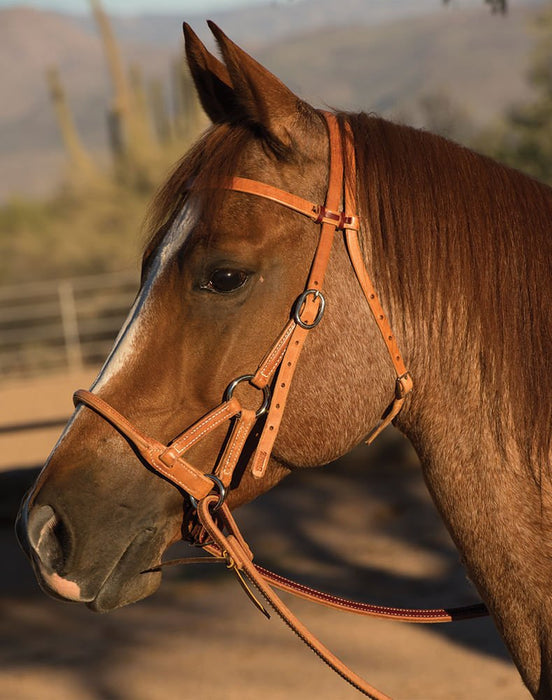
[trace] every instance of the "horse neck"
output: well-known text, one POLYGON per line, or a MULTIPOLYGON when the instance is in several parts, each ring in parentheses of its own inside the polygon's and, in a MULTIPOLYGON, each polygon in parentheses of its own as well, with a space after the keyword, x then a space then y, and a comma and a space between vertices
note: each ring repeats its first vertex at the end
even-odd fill
POLYGON ((525 682, 535 697, 552 698, 552 607, 549 593, 552 574, 552 491, 549 482, 536 483, 521 451, 505 424, 503 433, 498 437, 491 415, 494 406, 481 404, 477 374, 458 367, 456 376, 440 373, 434 358, 435 375, 425 381, 419 374, 417 364, 412 368, 417 384, 408 406, 397 422, 398 427, 408 436, 420 458, 425 481, 434 502, 457 548, 470 578, 492 613, 495 622, 525 682))
MULTIPOLYGON (((552 574, 552 488, 547 468, 550 463, 550 451, 533 449, 533 442, 547 445, 542 433, 550 407, 550 397, 542 387, 532 396, 523 383, 529 369, 537 373, 543 358, 532 356, 528 345, 524 367, 508 367, 507 362, 523 362, 523 348, 497 348, 501 334, 487 328, 482 314, 467 301, 476 299, 473 289, 453 288, 461 282, 454 265, 468 267, 472 241, 468 232, 444 226, 428 234, 461 236, 457 241, 443 241, 437 249, 434 242, 420 241, 427 254, 417 252, 411 242, 408 265, 401 256, 401 237, 413 236, 406 228, 411 222, 389 217, 390 209, 367 196, 368 207, 373 204, 372 221, 376 241, 366 241, 369 261, 416 386, 396 424, 409 437, 420 457, 426 483, 475 585, 492 612, 497 625, 528 687, 542 698, 552 698, 552 605, 548 591, 552 574), (452 287, 434 284, 430 274, 441 266, 450 266, 452 287), (524 405, 532 417, 539 440, 517 421, 524 405), (438 261, 434 256, 454 253, 466 258, 438 261), (400 257, 389 264, 380 258, 383 250, 400 257)), ((549 325, 541 308, 549 305, 547 279, 537 295, 532 261, 526 259, 517 283, 522 296, 535 304, 530 313, 542 326, 539 343, 552 352, 549 325)), ((509 255, 515 256, 517 241, 538 240, 528 220, 526 231, 510 229, 509 255)), ((523 335, 513 310, 510 329, 504 328, 502 342, 522 343, 523 335)), ((552 197, 537 186, 527 186, 525 191, 544 195, 538 203, 541 218, 545 210, 552 214, 552 197)), ((497 312, 509 321, 507 305, 520 300, 497 299, 497 312)), ((500 277, 492 269, 486 278, 490 289, 480 289, 480 295, 499 293, 489 286, 500 277)), ((426 226, 434 224, 438 214, 426 212, 426 226)), ((499 264, 491 257, 473 264, 499 264)), ((551 245, 542 241, 548 260, 551 245)), ((549 385, 549 375, 542 380, 549 385)), ((507 284, 499 292, 506 293, 507 284)), ((469 224, 469 214, 463 218, 469 224)))
POLYGON ((550 425, 552 421, 552 374, 548 363, 552 353, 552 327, 549 316, 552 282, 549 272, 552 248, 549 223, 552 218, 552 189, 441 138, 364 115, 348 116, 355 136, 361 186, 359 190, 360 215, 365 222, 365 247, 368 266, 416 383, 416 397, 424 397, 424 404, 437 406, 449 397, 456 403, 460 396, 477 415, 482 428, 487 425, 497 446, 515 444, 533 475, 550 452, 550 425))

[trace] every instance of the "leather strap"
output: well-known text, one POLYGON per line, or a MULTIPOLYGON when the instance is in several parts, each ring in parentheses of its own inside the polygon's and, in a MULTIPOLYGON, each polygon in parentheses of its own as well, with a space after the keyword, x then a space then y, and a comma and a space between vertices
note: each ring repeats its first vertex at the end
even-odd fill
POLYGON ((327 593, 292 580, 258 565, 254 565, 257 571, 267 582, 283 591, 321 605, 342 611, 364 616, 373 617, 401 622, 430 624, 435 623, 445 623, 488 616, 488 611, 485 605, 481 604, 449 608, 421 609, 401 608, 384 606, 358 601, 354 601, 327 593))
POLYGON ((283 205, 310 218, 316 223, 329 223, 336 226, 340 229, 358 229, 358 216, 326 208, 329 206, 318 205, 288 192, 267 184, 241 177, 231 177, 224 188, 226 189, 254 195, 270 200, 283 205))
MULTIPOLYGON (((302 598, 311 602, 343 612, 369 617, 374 617, 387 620, 406 623, 433 624, 454 622, 488 616, 489 612, 484 604, 480 603, 458 607, 421 609, 390 607, 349 599, 331 594, 290 579, 257 564, 254 564, 256 571, 268 584, 297 597, 302 598)), ((220 549, 212 545, 206 545, 202 548, 211 556, 191 557, 185 557, 162 562, 151 570, 159 570, 167 567, 194 564, 212 564, 225 561, 220 549)))
MULTIPOLYGON (((293 376, 309 329, 298 325, 294 331, 282 360, 281 367, 275 385, 270 410, 252 462, 252 472, 255 477, 262 478, 266 471, 276 438, 278 434, 290 389, 293 376)), ((328 113, 324 113, 328 129, 330 150, 329 157, 329 178, 325 208, 331 211, 339 209, 344 179, 343 152, 339 128, 335 116, 328 113)), ((335 220, 322 222, 320 238, 306 286, 306 290, 315 290, 319 293, 322 288, 333 242, 338 225, 335 220)), ((318 304, 315 295, 307 297, 304 313, 306 323, 312 323, 318 310, 318 304)), ((275 193, 273 199, 286 206, 290 206, 287 194, 279 191, 277 201, 275 193)), ((357 215, 346 217, 358 221, 357 215)))
MULTIPOLYGON (((388 696, 377 690, 352 671, 306 628, 258 573, 249 556, 241 547, 238 539, 225 536, 215 523, 209 508, 216 502, 216 497, 207 497, 198 504, 198 515, 204 527, 227 560, 229 568, 234 568, 246 575, 249 580, 280 617, 295 633, 312 650, 331 668, 350 684, 366 696, 375 700, 392 700, 388 696)), ((222 507, 219 515, 234 536, 237 530, 235 523, 226 506, 222 507)), ((263 607, 259 602, 256 607, 263 607)))
MULTIPOLYGON (((373 428, 365 442, 369 445, 391 423, 401 410, 407 396, 413 390, 413 382, 404 362, 395 336, 368 274, 360 246, 358 230, 345 230, 345 238, 347 250, 357 279, 366 299, 386 347, 396 374, 395 395, 392 402, 384 414, 379 424, 373 428)), ((356 191, 356 160, 353 136, 349 126, 345 133, 345 148, 348 171, 354 175, 345 179, 345 207, 349 210, 357 210, 356 191)), ((369 226, 366 220, 365 226, 369 226)))
POLYGON ((225 487, 230 487, 233 472, 241 455, 247 439, 257 420, 255 410, 243 409, 239 417, 235 422, 228 442, 215 472, 225 487))
POLYGON ((273 396, 269 412, 252 461, 251 468, 253 476, 260 479, 266 472, 275 441, 280 427, 286 405, 290 387, 300 354, 307 336, 308 330, 296 325, 282 360, 273 392, 273 396))
POLYGON ((297 326, 294 320, 291 320, 286 326, 274 344, 261 362, 255 374, 251 380, 251 384, 260 389, 264 388, 269 383, 282 361, 284 355, 288 347, 293 333, 297 326))
MULTIPOLYGON (((82 389, 75 392, 73 399, 75 406, 82 404, 93 410, 110 423, 137 448, 142 458, 156 471, 197 500, 202 499, 213 490, 213 481, 207 477, 202 472, 182 458, 177 449, 172 445, 165 445, 150 437, 145 436, 139 431, 121 414, 95 394, 82 389)), ((184 439, 192 430, 196 436, 198 431, 206 434, 218 426, 221 415, 225 414, 225 420, 240 412, 241 408, 237 400, 232 399, 208 414, 185 433, 184 439), (216 420, 212 420, 215 413, 219 413, 216 420), (204 430, 200 430, 203 425, 210 426, 204 430)))

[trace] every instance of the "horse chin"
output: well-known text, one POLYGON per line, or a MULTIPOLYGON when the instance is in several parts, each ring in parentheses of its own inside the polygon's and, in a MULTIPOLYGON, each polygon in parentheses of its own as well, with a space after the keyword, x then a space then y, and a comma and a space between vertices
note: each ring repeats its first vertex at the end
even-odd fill
POLYGON ((160 585, 162 576, 161 572, 142 572, 128 579, 121 574, 116 573, 109 578, 102 587, 96 597, 91 601, 86 603, 87 607, 94 612, 105 613, 138 601, 154 593, 160 585))
POLYGON ((96 612, 107 612, 124 606, 137 601, 154 593, 160 585, 162 577, 161 571, 152 570, 161 557, 159 552, 152 553, 153 540, 151 531, 146 530, 138 535, 130 544, 101 586, 92 600, 86 601, 87 607, 96 612))
MULTIPOLYGON (((66 593, 60 592, 59 582, 53 587, 51 580, 51 575, 44 575, 41 571, 36 571, 39 584, 45 593, 56 600, 64 602, 77 602, 84 603, 92 611, 102 613, 109 612, 138 601, 154 593, 160 587, 162 576, 160 571, 146 571, 131 574, 122 567, 118 566, 115 570, 103 584, 95 596, 72 596, 70 592, 66 593)), ((72 581, 66 581, 65 584, 71 585, 72 581)))

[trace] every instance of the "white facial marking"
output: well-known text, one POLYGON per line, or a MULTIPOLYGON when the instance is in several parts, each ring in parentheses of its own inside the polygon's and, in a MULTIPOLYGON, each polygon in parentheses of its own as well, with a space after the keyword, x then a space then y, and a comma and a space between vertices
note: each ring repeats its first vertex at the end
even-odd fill
POLYGON ((54 573, 49 574, 43 571, 42 575, 52 590, 65 599, 77 602, 83 601, 80 588, 78 584, 72 581, 65 579, 54 573))
POLYGON ((157 281, 166 267, 180 248, 195 225, 197 214, 191 206, 185 205, 163 240, 150 267, 148 276, 119 333, 112 349, 91 389, 96 392, 107 384, 125 365, 136 349, 136 341, 140 336, 145 320, 149 299, 157 281))

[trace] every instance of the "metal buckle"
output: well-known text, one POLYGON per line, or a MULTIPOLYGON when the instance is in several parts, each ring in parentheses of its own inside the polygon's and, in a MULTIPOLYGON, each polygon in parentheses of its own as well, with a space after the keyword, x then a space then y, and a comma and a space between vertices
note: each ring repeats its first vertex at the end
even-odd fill
POLYGON ((320 322, 323 316, 325 308, 325 298, 319 290, 312 289, 308 289, 301 294, 297 299, 294 306, 293 317, 296 323, 301 327, 308 330, 317 326, 320 322), (316 317, 312 323, 307 323, 302 320, 300 316, 303 306, 307 298, 311 293, 315 299, 319 299, 319 304, 316 317))
POLYGON ((395 398, 398 400, 405 398, 412 390, 413 386, 413 382, 409 372, 408 371, 396 379, 395 398))
MULTIPOLYGON (((223 483, 216 475, 212 474, 205 474, 204 476, 212 480, 215 486, 219 490, 219 495, 217 503, 213 507, 213 511, 217 511, 223 504, 226 498, 227 494, 227 490, 223 483)), ((198 503, 197 499, 190 494, 188 494, 191 502, 193 506, 197 509, 198 503)))
MULTIPOLYGON (((233 380, 228 386, 225 391, 224 396, 224 401, 230 401, 236 388, 241 382, 246 381, 251 382, 255 375, 251 374, 243 375, 233 380)), ((271 395, 269 386, 262 387, 263 395, 263 402, 259 409, 256 412, 256 417, 259 418, 267 412, 270 403, 271 395)), ((250 385, 257 389, 259 388, 253 384, 250 385)))

